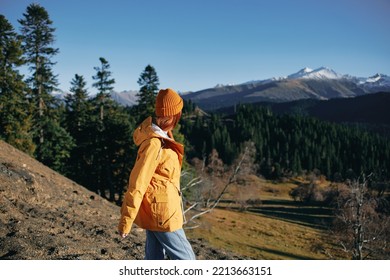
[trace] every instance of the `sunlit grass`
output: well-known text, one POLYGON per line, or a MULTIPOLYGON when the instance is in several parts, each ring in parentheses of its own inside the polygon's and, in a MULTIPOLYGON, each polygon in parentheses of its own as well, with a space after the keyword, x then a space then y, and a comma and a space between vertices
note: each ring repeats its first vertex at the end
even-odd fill
MULTIPOLYGON (((281 183, 274 183, 251 176, 247 181, 252 185, 251 193, 261 199, 262 204, 250 207, 244 212, 233 210, 229 207, 235 207, 234 203, 230 202, 221 204, 224 208, 215 209, 210 213, 202 216, 199 221, 201 226, 195 229, 187 230, 189 238, 201 238, 207 241, 212 246, 228 250, 253 259, 342 259, 343 255, 336 251, 327 233, 327 226, 331 213, 330 209, 314 206, 309 206, 296 203, 291 199, 288 192, 297 185, 291 182, 281 183)), ((233 186, 226 198, 229 202, 237 195, 239 186, 233 186)))

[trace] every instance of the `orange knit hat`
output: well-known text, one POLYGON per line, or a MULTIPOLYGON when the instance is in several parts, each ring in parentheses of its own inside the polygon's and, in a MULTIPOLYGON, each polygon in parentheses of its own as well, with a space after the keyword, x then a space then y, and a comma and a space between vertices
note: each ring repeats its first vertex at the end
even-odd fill
POLYGON ((181 111, 183 107, 183 101, 181 97, 172 89, 168 88, 169 89, 161 89, 158 94, 156 98, 155 110, 156 116, 173 116, 181 112, 181 111))

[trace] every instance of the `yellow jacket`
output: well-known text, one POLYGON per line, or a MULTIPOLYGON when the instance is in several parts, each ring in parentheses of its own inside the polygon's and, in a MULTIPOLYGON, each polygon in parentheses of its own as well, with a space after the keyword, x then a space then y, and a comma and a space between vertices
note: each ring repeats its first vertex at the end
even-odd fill
POLYGON ((174 231, 183 227, 183 217, 181 205, 180 180, 181 167, 184 151, 184 147, 170 138, 167 138, 161 135, 152 124, 152 118, 149 117, 136 129, 133 135, 134 142, 138 147, 138 152, 136 161, 130 175, 128 188, 121 209, 121 215, 118 230, 123 233, 129 233, 131 229, 133 222, 142 228, 154 231, 174 231))

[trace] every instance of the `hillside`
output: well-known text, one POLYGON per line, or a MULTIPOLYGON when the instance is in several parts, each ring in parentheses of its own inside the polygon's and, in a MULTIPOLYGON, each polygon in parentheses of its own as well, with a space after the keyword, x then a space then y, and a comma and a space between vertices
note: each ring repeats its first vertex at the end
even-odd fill
POLYGON ((309 115, 316 117, 323 120, 338 122, 368 123, 375 124, 385 124, 390 125, 390 114, 389 110, 390 102, 390 92, 382 92, 380 93, 365 95, 349 99, 333 99, 321 102, 308 109, 309 115))
POLYGON ((335 122, 360 123, 383 124, 390 125, 390 113, 388 109, 390 105, 390 92, 380 92, 356 97, 354 98, 338 98, 327 100, 300 100, 298 101, 274 104, 268 103, 257 103, 260 105, 269 106, 275 113, 299 113, 312 116, 323 120, 335 122))
MULTIPOLYGON (((371 130, 387 135, 390 133, 390 112, 388 109, 390 105, 390 92, 380 92, 354 97, 356 98, 336 98, 327 100, 309 99, 298 100, 290 102, 277 103, 267 102, 253 103, 258 106, 269 107, 274 113, 281 114, 297 114, 311 116, 326 121, 338 123, 351 123, 360 124, 371 130)), ((216 111, 225 114, 234 114, 235 110, 234 106, 230 107, 222 108, 216 111)))
MULTIPOLYGON (((72 181, 66 178, 2 141, 0 141, 0 259, 127 259, 143 259, 144 244, 145 236, 142 230, 133 228, 131 235, 123 241, 117 235, 116 228, 119 217, 119 207, 109 202, 72 181)), ((224 251, 211 248, 202 240, 190 240, 198 259, 240 259, 235 255, 224 251)))

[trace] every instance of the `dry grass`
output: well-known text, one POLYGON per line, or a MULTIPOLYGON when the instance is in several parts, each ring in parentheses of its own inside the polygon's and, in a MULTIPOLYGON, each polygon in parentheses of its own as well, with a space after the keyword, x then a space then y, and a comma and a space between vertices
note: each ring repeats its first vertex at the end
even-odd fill
POLYGON ((226 208, 215 209, 210 213, 200 218, 201 227, 187 231, 189 238, 202 238, 208 241, 211 246, 222 248, 253 259, 342 259, 344 256, 337 252, 327 236, 325 223, 330 217, 330 209, 312 206, 306 206, 293 202, 288 193, 293 188, 297 186, 294 182, 274 183, 252 176, 247 178, 244 186, 232 186, 226 198, 229 203, 220 204, 226 208), (252 198, 260 198, 263 204, 256 206, 252 206, 249 211, 241 212, 232 210, 226 206, 234 207, 233 198, 239 196, 239 189, 250 186, 252 198))

